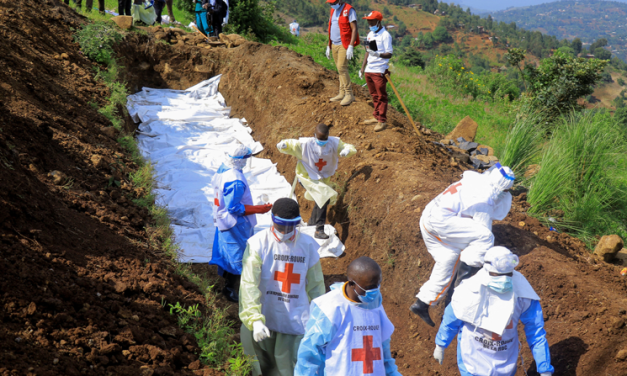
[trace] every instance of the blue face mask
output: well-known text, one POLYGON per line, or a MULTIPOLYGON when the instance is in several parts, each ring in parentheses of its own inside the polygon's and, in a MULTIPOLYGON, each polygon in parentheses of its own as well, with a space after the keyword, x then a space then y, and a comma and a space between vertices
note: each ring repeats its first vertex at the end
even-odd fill
POLYGON ((501 294, 509 292, 513 289, 512 277, 504 275, 493 277, 492 275, 490 278, 490 282, 488 283, 488 287, 497 293, 501 294))
POLYGON ((376 32, 379 30, 380 26, 378 25, 374 26, 371 26, 369 27, 371 31, 376 32))
POLYGON ((325 141, 319 140, 314 136, 314 140, 315 139, 317 144, 320 146, 325 146, 328 142, 328 140, 323 140, 325 141))
POLYGON ((366 303, 366 304, 374 302, 380 295, 380 286, 374 289, 368 290, 364 289, 355 282, 353 281, 361 290, 365 291, 365 295, 361 295, 357 294, 359 299, 362 303, 366 303))

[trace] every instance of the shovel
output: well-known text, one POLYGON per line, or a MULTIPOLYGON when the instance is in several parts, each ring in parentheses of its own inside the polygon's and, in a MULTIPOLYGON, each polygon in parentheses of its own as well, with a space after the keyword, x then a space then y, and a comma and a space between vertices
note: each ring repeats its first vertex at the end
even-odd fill
POLYGON ((389 74, 385 74, 385 77, 392 87, 392 88, 400 102, 405 112, 416 132, 420 140, 421 139, 422 141, 422 136, 419 131, 414 122, 413 119, 404 103, 399 93, 390 78, 389 74))

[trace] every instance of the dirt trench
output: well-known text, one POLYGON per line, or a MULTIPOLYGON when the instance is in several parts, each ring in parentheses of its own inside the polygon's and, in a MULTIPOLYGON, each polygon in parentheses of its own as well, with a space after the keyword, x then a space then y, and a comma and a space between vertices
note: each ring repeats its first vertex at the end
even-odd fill
MULTIPOLYGON (((149 86, 182 89, 217 74, 223 74, 220 89, 232 111, 232 116, 247 118, 254 132, 253 136, 266 147, 260 156, 272 159, 290 183, 294 177, 295 159, 277 152, 275 146, 281 139, 311 136, 315 124, 322 122, 333 125, 331 133, 356 146, 359 151, 356 157, 341 160, 335 180, 340 196, 338 203, 330 208, 329 219, 346 245, 346 254, 338 259, 323 259, 323 269, 327 283, 345 280, 344 273, 349 261, 366 254, 378 261, 384 270, 383 294, 385 309, 396 327, 392 342, 393 352, 404 375, 457 375, 454 346, 449 350, 442 367, 432 359, 436 329, 428 327, 410 313, 408 308, 420 286, 428 279, 433 262, 424 245, 418 226, 421 211, 428 202, 459 177, 469 166, 452 163, 449 156, 430 142, 441 138, 436 134, 423 135, 425 143, 420 142, 407 118, 394 110, 390 111, 391 129, 377 134, 360 122, 370 117, 372 110, 367 103, 368 91, 354 85, 357 102, 346 108, 327 100, 337 91, 337 75, 315 64, 312 59, 281 47, 250 43, 231 49, 176 45, 154 44, 148 36, 130 38, 120 49, 128 69, 127 79, 131 87, 149 86)), ((527 215, 526 193, 518 191, 511 213, 494 227, 497 245, 507 246, 521 257, 523 272, 541 297, 556 375, 627 375, 626 363, 615 360, 617 353, 627 347, 626 329, 627 283, 618 266, 603 263, 590 254, 579 240, 549 230, 527 215)), ((534 361, 525 343, 517 375, 536 375, 534 361)), ((301 187, 297 192, 306 219, 311 211, 312 204, 304 199, 301 187)), ((439 321, 444 307, 437 307, 431 315, 439 321)))
MULTIPOLYGON (((71 30, 85 21, 58 0, 0 1, 0 191, 0 375, 145 375, 192 374, 198 349, 194 339, 176 329, 175 320, 161 307, 162 302, 199 303, 203 298, 196 288, 176 275, 151 243, 144 228, 150 221, 148 213, 130 202, 136 193, 124 176, 136 168, 116 142, 101 130, 109 124, 89 103, 104 104, 108 89, 93 80, 93 64, 83 56, 71 38, 71 30), (59 186, 48 173, 55 170, 66 174, 59 186), (122 182, 121 187, 109 184, 112 177, 122 182)), ((312 60, 283 48, 251 43, 232 49, 200 48, 183 43, 173 46, 155 42, 151 36, 131 34, 117 47, 130 91, 135 92, 143 86, 182 89, 218 74, 223 74, 220 88, 235 116, 249 119, 255 137, 267 148, 261 155, 276 162, 289 181, 294 177, 295 160, 277 152, 274 145, 283 138, 309 137, 318 121, 333 125, 332 134, 358 147, 358 156, 342 160, 334 180, 342 196, 328 215, 348 250, 343 258, 322 261, 327 283, 343 280, 346 266, 354 258, 365 254, 377 260, 384 269, 384 305, 396 328, 391 346, 403 375, 457 375, 453 348, 448 351, 443 367, 431 359, 435 332, 409 313, 408 307, 421 284, 427 279, 433 263, 420 237, 418 222, 422 208, 468 167, 451 165, 449 156, 430 142, 439 136, 426 134, 427 144, 420 143, 404 115, 391 111, 391 129, 376 135, 359 123, 370 116, 366 90, 355 87, 358 102, 345 109, 326 100, 337 92, 337 75, 314 64, 312 60)), ((619 350, 627 348, 625 313, 627 287, 616 266, 605 264, 590 256, 581 241, 549 231, 527 215, 524 193, 518 196, 509 217, 494 226, 498 244, 506 245, 521 256, 522 270, 541 297, 556 375, 626 375, 625 363, 614 360, 619 350)), ((517 375, 536 375, 529 350, 523 345, 524 366, 517 375)), ((312 208, 297 191, 306 219, 312 208)), ((432 314, 439 321, 441 306, 432 314)))

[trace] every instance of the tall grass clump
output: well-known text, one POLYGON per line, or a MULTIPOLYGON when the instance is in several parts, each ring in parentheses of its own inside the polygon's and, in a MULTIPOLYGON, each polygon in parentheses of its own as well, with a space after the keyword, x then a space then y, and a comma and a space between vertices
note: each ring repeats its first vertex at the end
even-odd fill
POLYGON ((559 210, 563 211, 563 218, 552 224, 556 228, 569 231, 587 242, 589 246, 594 242, 594 235, 614 233, 626 238, 627 233, 627 141, 623 131, 610 114, 603 112, 584 111, 580 113, 572 112, 558 120, 551 137, 542 153, 539 172, 531 179, 528 201, 531 205, 530 214, 546 217, 559 210))
POLYGON ((500 161, 503 165, 507 165, 515 172, 516 176, 523 176, 526 167, 539 157, 540 153, 540 148, 544 140, 546 133, 545 117, 539 112, 534 110, 528 105, 523 105, 519 114, 507 133, 504 144, 503 150, 500 154, 500 161))

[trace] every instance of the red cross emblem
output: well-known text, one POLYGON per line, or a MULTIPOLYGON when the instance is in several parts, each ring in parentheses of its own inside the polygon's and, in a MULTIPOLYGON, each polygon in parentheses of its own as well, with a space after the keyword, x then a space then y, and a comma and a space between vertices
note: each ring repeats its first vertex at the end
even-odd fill
POLYGON ((457 188, 461 186, 463 184, 461 183, 456 183, 458 184, 451 185, 447 190, 443 192, 443 194, 450 193, 450 194, 454 194, 458 193, 458 192, 457 188))
POLYGON ((351 361, 356 362, 360 361, 363 362, 363 374, 370 374, 374 373, 374 367, 373 365, 374 361, 381 360, 381 348, 373 348, 373 335, 367 335, 363 337, 363 349, 352 349, 351 361))
POLYGON ((321 171, 323 167, 325 167, 327 164, 327 162, 320 158, 318 162, 314 164, 318 169, 318 171, 321 171))
MULTIPOLYGON (((495 341, 502 341, 502 337, 495 333, 492 333, 492 340, 495 341)), ((507 329, 513 329, 513 320, 510 320, 510 322, 506 328, 507 329)))
POLYGON ((294 265, 293 263, 286 263, 285 272, 275 271, 274 276, 274 280, 278 281, 282 283, 281 291, 284 293, 291 293, 291 284, 300 284, 300 273, 293 273, 293 269, 294 265))

